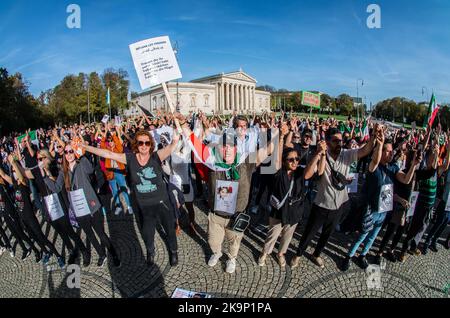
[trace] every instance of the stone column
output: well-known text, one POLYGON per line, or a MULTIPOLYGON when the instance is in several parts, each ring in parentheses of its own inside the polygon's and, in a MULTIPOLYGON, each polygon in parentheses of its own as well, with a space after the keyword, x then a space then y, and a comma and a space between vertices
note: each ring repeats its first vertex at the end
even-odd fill
POLYGON ((242 111, 243 107, 243 85, 239 85, 239 95, 240 101, 239 106, 239 110, 242 111))
POLYGON ((235 101, 234 99, 235 95, 234 92, 235 88, 235 84, 231 83, 230 86, 231 84, 231 97, 230 102, 231 100, 230 106, 230 110, 234 110, 235 105, 235 101))
POLYGON ((226 105, 225 109, 228 110, 230 109, 230 83, 226 83, 226 105))
POLYGON ((221 86, 221 91, 220 100, 221 98, 220 105, 220 109, 223 110, 224 110, 225 103, 224 102, 224 84, 222 81, 221 86))
POLYGON ((215 112, 219 112, 219 90, 218 85, 220 84, 216 83, 215 86, 215 112))

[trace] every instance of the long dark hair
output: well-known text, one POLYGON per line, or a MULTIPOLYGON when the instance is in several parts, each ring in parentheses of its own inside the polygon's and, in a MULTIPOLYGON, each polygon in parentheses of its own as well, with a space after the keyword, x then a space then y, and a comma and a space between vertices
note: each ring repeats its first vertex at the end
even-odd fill
POLYGON ((292 148, 293 147, 288 147, 283 150, 282 157, 282 169, 284 169, 286 170, 285 162, 288 157, 290 153, 294 152, 297 153, 297 157, 299 155, 296 149, 292 148))

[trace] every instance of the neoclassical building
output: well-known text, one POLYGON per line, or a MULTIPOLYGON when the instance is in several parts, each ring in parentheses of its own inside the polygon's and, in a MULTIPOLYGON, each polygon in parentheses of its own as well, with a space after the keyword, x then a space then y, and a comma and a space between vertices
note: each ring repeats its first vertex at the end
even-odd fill
MULTIPOLYGON (((264 91, 256 90, 256 80, 241 70, 235 72, 218 74, 193 80, 189 82, 171 82, 167 83, 168 90, 173 101, 174 105, 178 105, 178 110, 182 113, 186 114, 192 111, 202 110, 204 112, 210 114, 214 111, 215 113, 226 114, 236 111, 239 113, 251 113, 255 111, 259 113, 265 110, 270 111, 270 93, 264 91)), ((151 111, 164 110, 168 110, 168 104, 164 94, 163 87, 159 85, 141 93, 138 97, 131 100, 131 107, 124 115, 132 114, 137 112, 137 104, 151 111)))

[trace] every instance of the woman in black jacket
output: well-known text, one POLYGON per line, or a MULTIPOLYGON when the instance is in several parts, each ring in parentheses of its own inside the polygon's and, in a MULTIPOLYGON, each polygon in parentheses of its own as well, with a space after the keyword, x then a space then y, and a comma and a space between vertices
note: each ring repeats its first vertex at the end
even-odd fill
MULTIPOLYGON (((69 144, 65 146, 62 171, 60 170, 60 175, 54 184, 54 190, 58 190, 65 189, 70 199, 70 204, 76 216, 77 222, 85 233, 87 238, 93 245, 99 256, 97 265, 101 267, 105 264, 107 256, 106 249, 111 253, 114 266, 119 267, 121 263, 116 251, 104 229, 104 216, 101 210, 102 206, 90 181, 90 175, 94 172, 94 168, 89 160, 83 156, 77 161, 74 150, 70 144, 69 144), (99 238, 100 242, 96 239, 95 233, 99 238)), ((50 187, 50 180, 45 180, 50 187)))
POLYGON ((259 266, 264 266, 267 256, 271 254, 277 240, 281 234, 280 245, 277 256, 278 262, 281 267, 286 266, 285 254, 291 241, 296 228, 302 217, 303 211, 302 205, 304 201, 304 180, 303 169, 297 169, 299 164, 300 159, 296 150, 292 148, 286 148, 282 154, 282 168, 274 175, 274 185, 272 195, 270 201, 272 208, 269 221, 269 231, 264 246, 263 251, 258 262, 259 266))

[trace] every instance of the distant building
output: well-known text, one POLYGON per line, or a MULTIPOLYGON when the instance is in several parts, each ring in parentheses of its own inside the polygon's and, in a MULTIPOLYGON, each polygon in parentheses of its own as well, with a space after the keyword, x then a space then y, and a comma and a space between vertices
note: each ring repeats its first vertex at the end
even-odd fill
MULTIPOLYGON (((202 110, 205 113, 212 114, 213 111, 220 114, 229 114, 236 110, 239 113, 270 111, 270 93, 256 89, 256 80, 241 70, 235 72, 218 74, 193 80, 189 82, 171 82, 167 83, 168 90, 175 107, 182 113, 186 114, 192 111, 202 110)), ((160 110, 168 110, 169 108, 162 86, 158 85, 142 93, 137 97, 131 100, 131 107, 123 113, 126 115, 131 115, 139 112, 138 105, 142 106, 152 112, 160 110)))

